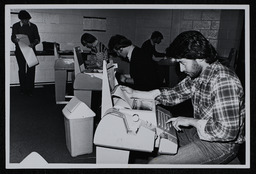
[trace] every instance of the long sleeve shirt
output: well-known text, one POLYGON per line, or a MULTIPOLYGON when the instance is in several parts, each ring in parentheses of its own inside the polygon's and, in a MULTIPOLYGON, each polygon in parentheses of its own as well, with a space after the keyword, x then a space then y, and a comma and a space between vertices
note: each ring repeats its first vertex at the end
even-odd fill
POLYGON ((144 51, 149 57, 150 58, 152 59, 153 55, 156 57, 164 57, 165 55, 165 53, 160 53, 156 51, 155 46, 156 45, 152 44, 150 39, 146 41, 142 44, 141 48, 144 50, 144 51))
POLYGON ((132 51, 130 57, 130 74, 134 81, 134 85, 133 88, 139 90, 143 90, 143 91, 155 89, 159 87, 158 79, 156 73, 155 74, 156 70, 155 67, 152 61, 147 61, 145 56, 143 53, 142 49, 136 46, 132 51))
POLYGON ((91 52, 93 56, 94 54, 93 59, 95 59, 91 61, 93 61, 92 64, 96 64, 99 68, 102 68, 103 64, 103 60, 109 61, 108 60, 108 50, 106 46, 101 42, 98 41, 97 45, 96 46, 91 48, 91 52))
MULTIPOLYGON (((34 24, 30 22, 29 23, 28 25, 24 25, 20 22, 18 22, 14 24, 12 28, 12 34, 11 38, 12 42, 14 42, 17 48, 18 44, 15 42, 16 36, 16 34, 23 34, 27 35, 31 44, 34 44, 34 46, 39 43, 40 43, 40 38, 37 26, 34 24)), ((35 49, 35 48, 36 47, 32 48, 35 49)))
POLYGON ((169 89, 166 88, 161 90, 161 94, 156 98, 161 104, 173 106, 188 99, 191 99, 193 105, 194 111, 193 115, 195 119, 199 119, 199 128, 197 128, 198 134, 201 139, 209 141, 242 143, 244 139, 245 110, 244 95, 243 89, 239 80, 235 73, 222 65, 217 61, 206 68, 198 78, 192 79, 189 76, 179 83, 176 87, 169 89))

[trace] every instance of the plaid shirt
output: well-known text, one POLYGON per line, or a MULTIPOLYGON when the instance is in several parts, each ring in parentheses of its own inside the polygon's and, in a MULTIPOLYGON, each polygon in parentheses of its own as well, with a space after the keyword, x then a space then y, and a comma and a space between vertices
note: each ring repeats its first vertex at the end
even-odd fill
POLYGON ((192 80, 189 76, 186 78, 175 87, 170 89, 165 88, 161 89, 161 94, 155 99, 165 105, 169 105, 171 106, 182 102, 188 99, 191 99, 194 110, 194 118, 199 119, 200 128, 197 128, 200 138, 208 141, 229 142, 242 143, 244 139, 245 105, 244 100, 244 94, 243 89, 239 80, 235 73, 222 65, 217 61, 206 68, 199 77, 192 80))

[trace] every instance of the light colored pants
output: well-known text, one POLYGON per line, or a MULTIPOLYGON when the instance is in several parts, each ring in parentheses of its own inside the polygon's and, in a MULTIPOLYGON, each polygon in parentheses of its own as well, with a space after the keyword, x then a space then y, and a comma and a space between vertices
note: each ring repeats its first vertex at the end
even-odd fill
POLYGON ((181 132, 177 132, 177 137, 179 141, 179 148, 177 154, 173 155, 161 155, 154 158, 148 163, 152 164, 226 164, 232 161, 236 156, 239 148, 238 144, 229 143, 225 143, 211 142, 200 140, 196 130, 195 128, 186 128, 181 132))

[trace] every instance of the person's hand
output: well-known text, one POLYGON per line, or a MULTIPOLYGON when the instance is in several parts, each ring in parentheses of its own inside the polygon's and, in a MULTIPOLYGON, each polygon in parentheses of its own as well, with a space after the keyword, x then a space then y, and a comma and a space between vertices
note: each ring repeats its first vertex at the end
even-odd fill
POLYGON ((122 83, 126 83, 126 79, 128 79, 124 76, 126 75, 120 74, 119 79, 122 83))
POLYGON ((21 40, 18 38, 17 38, 13 40, 15 41, 13 42, 17 43, 21 40))
POLYGON ((158 96, 161 94, 160 90, 156 89, 155 90, 147 91, 139 91, 135 90, 133 93, 133 97, 136 98, 140 98, 153 100, 158 96))
POLYGON ((123 89, 121 90, 127 93, 128 94, 132 95, 134 90, 131 88, 126 86, 122 86, 121 84, 120 88, 123 89))
POLYGON ((104 58, 103 53, 104 52, 97 52, 96 54, 97 60, 99 60, 103 61, 103 56, 104 58))
POLYGON ((146 99, 153 100, 158 96, 161 94, 160 90, 157 89, 149 91, 143 91, 135 90, 129 87, 125 86, 120 86, 123 91, 131 98, 131 97, 133 98, 137 98, 146 99))
POLYGON ((184 126, 186 127, 191 125, 190 122, 190 118, 184 117, 174 117, 166 121, 166 123, 170 123, 171 121, 171 125, 178 131, 181 131, 181 127, 179 126, 184 126))

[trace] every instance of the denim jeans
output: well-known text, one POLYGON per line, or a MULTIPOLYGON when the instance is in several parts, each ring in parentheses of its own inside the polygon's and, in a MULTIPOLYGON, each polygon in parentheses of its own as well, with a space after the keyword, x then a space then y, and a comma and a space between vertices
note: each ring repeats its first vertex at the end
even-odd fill
POLYGON ((173 155, 160 155, 152 159, 149 163, 152 164, 226 164, 233 160, 236 156, 239 148, 239 144, 230 143, 216 142, 212 142, 201 140, 200 139, 195 128, 186 128, 181 132, 177 132, 177 137, 179 141, 179 146, 177 154, 173 155))

